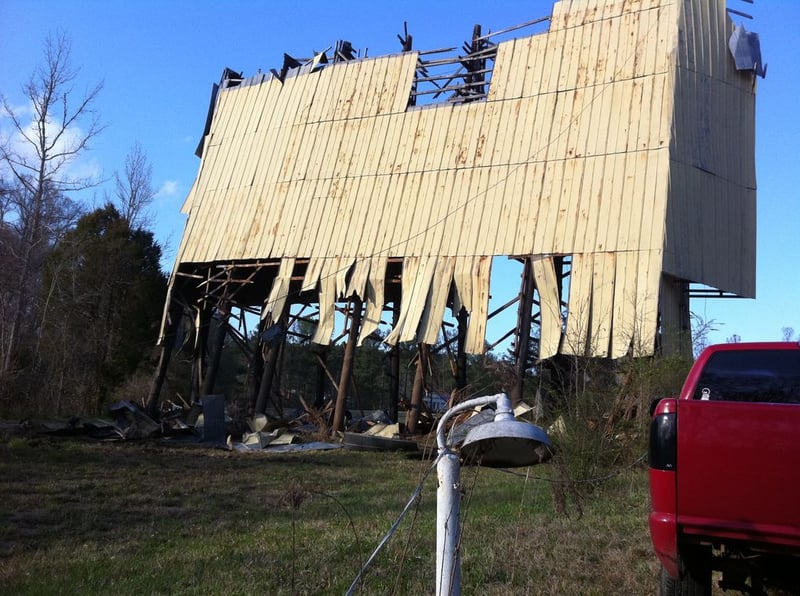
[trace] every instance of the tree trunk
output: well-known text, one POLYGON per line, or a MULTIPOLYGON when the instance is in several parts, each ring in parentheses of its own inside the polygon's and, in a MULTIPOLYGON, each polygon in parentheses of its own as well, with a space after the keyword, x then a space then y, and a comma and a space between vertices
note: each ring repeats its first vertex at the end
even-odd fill
MULTIPOLYGON (((29 295, 28 284, 32 267, 33 249, 38 240, 40 223, 40 217, 42 209, 42 189, 34 193, 33 221, 30 225, 26 225, 23 236, 24 254, 22 265, 13 312, 12 321, 8 336, 8 342, 5 350, 0 377, 12 372, 11 371, 18 344, 22 319, 23 306, 29 302, 29 295)), ((40 180, 40 185, 43 186, 44 182, 40 180)))

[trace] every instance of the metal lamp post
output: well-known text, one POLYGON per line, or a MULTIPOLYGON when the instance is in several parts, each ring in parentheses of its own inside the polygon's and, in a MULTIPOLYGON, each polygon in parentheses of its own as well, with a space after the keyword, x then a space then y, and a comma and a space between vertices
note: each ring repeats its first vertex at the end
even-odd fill
POLYGON ((469 431, 461 447, 461 455, 465 461, 474 461, 481 465, 492 467, 518 467, 532 465, 548 459, 550 442, 545 432, 539 426, 516 420, 508 396, 502 393, 497 395, 480 397, 465 401, 449 409, 441 418, 437 427, 438 460, 437 467, 438 482, 437 495, 437 535, 436 596, 460 596, 461 565, 459 548, 461 483, 460 478, 460 456, 446 444, 445 429, 448 420, 457 413, 480 406, 496 404, 494 420, 480 425, 469 431))

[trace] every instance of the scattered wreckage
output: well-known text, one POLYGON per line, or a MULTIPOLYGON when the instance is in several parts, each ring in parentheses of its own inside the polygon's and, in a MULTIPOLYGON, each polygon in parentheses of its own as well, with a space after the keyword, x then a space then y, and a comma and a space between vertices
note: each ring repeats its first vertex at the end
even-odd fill
MULTIPOLYGON (((84 417, 56 420, 28 419, 17 425, 17 431, 52 436, 81 437, 105 441, 156 440, 165 445, 194 445, 248 452, 291 452, 345 448, 364 451, 401 451, 410 453, 427 452, 431 448, 427 433, 412 435, 406 433, 402 422, 393 422, 385 411, 349 412, 346 432, 331 436, 330 430, 331 404, 322 410, 310 407, 301 400, 301 407, 283 411, 281 416, 258 414, 243 421, 236 421, 226 414, 224 395, 210 395, 190 406, 182 406, 172 403, 165 404, 159 420, 153 419, 136 401, 120 400, 108 407, 112 420, 84 417)), ((459 442, 471 428, 491 420, 494 412, 474 410, 457 417, 451 431, 454 441, 459 442)), ((427 408, 421 417, 427 430, 433 429, 443 410, 433 411, 427 408)), ((532 409, 521 403, 515 410, 515 416, 522 416, 532 409)))

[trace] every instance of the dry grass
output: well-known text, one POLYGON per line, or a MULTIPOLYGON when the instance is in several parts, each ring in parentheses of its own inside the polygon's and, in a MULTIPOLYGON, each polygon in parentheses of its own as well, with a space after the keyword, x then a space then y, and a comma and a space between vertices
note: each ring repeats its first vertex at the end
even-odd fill
MULTIPOLYGON (((13 438, 0 443, 0 587, 8 594, 224 594, 343 594, 364 561, 399 514, 430 462, 401 455, 341 451, 298 454, 244 454, 196 448, 175 448, 146 443, 109 444, 13 438)), ((557 507, 550 476, 555 470, 550 464, 529 469, 536 478, 468 467, 462 475, 466 493, 463 509, 463 591, 474 594, 653 594, 657 583, 657 566, 646 531, 647 495, 646 474, 642 465, 594 488, 591 492, 569 493, 557 507)), ((364 577, 362 594, 432 594, 434 582, 435 540, 435 475, 429 476, 420 501, 364 577)))

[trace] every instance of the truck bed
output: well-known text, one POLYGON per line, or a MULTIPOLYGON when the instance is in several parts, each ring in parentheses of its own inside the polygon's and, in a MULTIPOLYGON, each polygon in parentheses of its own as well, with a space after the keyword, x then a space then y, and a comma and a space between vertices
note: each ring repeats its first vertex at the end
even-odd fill
POLYGON ((678 400, 677 466, 680 480, 677 485, 677 522, 680 533, 733 538, 751 541, 800 546, 800 509, 798 484, 800 475, 800 408, 796 405, 766 403, 688 400, 678 400))

